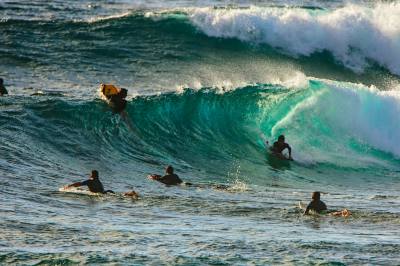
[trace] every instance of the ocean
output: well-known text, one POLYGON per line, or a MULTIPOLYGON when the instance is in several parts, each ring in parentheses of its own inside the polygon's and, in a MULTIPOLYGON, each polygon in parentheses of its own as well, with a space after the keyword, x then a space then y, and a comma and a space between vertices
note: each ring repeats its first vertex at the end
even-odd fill
POLYGON ((293 0, 259 1, 120 0, 108 1, 71 0, 61 1, 22 0, 18 1, 0 1, 0 75, 10 95, 0 98, 0 265, 400 265, 400 3, 396 1, 301 1, 293 0), (101 82, 128 89, 127 115, 133 126, 133 131, 120 116, 113 113, 98 93, 101 82), (92 169, 97 169, 105 188, 117 191, 117 195, 103 195, 58 191, 65 185, 87 179, 92 169), (351 217, 335 217, 327 215, 303 215, 298 202, 309 203, 312 191, 320 191, 322 199, 331 210, 349 209, 351 217), (283 133, 291 147, 294 161, 281 161, 269 156, 265 141, 274 142, 283 133), (148 174, 163 174, 166 165, 171 165, 182 179, 195 185, 168 187, 146 178, 148 174), (134 190, 141 196, 137 201, 119 193, 134 190))

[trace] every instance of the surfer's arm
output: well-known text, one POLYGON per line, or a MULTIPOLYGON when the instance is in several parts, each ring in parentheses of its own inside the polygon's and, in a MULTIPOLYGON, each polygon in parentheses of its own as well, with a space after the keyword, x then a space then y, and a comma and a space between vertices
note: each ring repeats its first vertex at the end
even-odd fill
POLYGON ((78 182, 65 186, 64 188, 78 187, 82 186, 87 185, 88 181, 89 180, 87 180, 82 182, 78 182))
POLYGON ((287 144, 286 147, 287 148, 289 152, 289 156, 291 156, 291 148, 289 144, 287 144))
POLYGON ((75 187, 79 187, 85 185, 83 183, 85 182, 77 182, 72 184, 71 184, 64 187, 64 188, 68 189, 67 188, 75 187))
POLYGON ((291 152, 292 150, 289 144, 286 144, 286 148, 288 149, 289 155, 289 159, 292 160, 291 152))

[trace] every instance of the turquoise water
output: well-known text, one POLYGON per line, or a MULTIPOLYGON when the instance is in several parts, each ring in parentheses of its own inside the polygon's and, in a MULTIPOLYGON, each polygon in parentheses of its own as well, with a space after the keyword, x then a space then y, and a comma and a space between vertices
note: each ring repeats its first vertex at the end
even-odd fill
POLYGON ((147 265, 395 265, 399 263, 400 185, 400 135, 399 52, 400 29, 397 24, 400 7, 397 3, 390 4, 293 1, 257 2, 125 1, 54 1, 50 3, 17 1, 0 3, 0 73, 11 95, 0 99, 0 265, 72 265, 76 264, 147 265), (137 201, 120 196, 60 192, 59 188, 70 183, 84 180, 92 169, 97 169, 106 188, 121 192, 135 189, 142 197, 137 201), (100 82, 112 83, 129 89, 127 113, 135 128, 134 134, 118 115, 113 115, 97 93, 100 82), (323 191, 322 200, 332 209, 348 208, 354 214, 348 218, 325 216, 304 217, 297 205, 299 201, 308 202, 312 191, 323 191), (264 143, 266 139, 272 141, 283 132, 293 149, 294 162, 284 163, 269 158, 264 143), (172 164, 183 180, 202 186, 165 187, 145 178, 149 173, 161 173, 167 164, 172 164), (218 189, 218 184, 226 185, 227 189, 218 189))

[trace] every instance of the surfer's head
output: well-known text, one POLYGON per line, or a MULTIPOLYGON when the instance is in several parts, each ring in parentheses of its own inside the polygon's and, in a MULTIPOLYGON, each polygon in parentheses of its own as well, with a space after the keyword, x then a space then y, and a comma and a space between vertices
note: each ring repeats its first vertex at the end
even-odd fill
POLYGON ((320 192, 313 192, 312 197, 313 200, 320 200, 320 192))
POLYGON ((173 174, 174 169, 173 168, 171 165, 168 165, 165 170, 167 174, 173 174))
POLYGON ((97 170, 92 170, 91 173, 91 178, 96 179, 98 178, 98 174, 99 175, 97 170))
POLYGON ((278 142, 285 142, 285 136, 284 135, 280 135, 278 138, 278 142))

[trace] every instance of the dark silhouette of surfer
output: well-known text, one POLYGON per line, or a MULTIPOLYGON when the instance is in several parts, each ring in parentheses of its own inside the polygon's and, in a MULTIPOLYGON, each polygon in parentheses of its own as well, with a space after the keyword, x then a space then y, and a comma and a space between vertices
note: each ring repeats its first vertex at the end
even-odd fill
POLYGON ((115 86, 111 85, 101 84, 100 87, 101 92, 107 100, 107 102, 109 106, 112 110, 114 114, 120 114, 121 118, 124 120, 131 131, 135 132, 134 128, 131 121, 128 116, 127 112, 126 111, 127 103, 126 99, 128 91, 124 88, 118 89, 115 86), (107 86, 111 86, 114 91, 113 93, 107 93, 107 86))
POLYGON ((304 210, 304 215, 309 215, 311 210, 312 211, 319 214, 328 213, 332 216, 348 217, 352 215, 352 214, 349 210, 345 209, 337 211, 336 210, 332 210, 328 211, 328 209, 326 205, 323 201, 320 200, 320 192, 313 192, 312 195, 312 199, 311 201, 306 208, 305 212, 304 210))
POLYGON ((106 96, 109 102, 109 105, 114 113, 116 113, 120 114, 125 113, 125 111, 127 103, 126 99, 127 95, 127 91, 125 88, 121 88, 121 89, 118 94, 112 95, 108 97, 106 96))
POLYGON ((291 155, 291 148, 289 144, 285 142, 285 136, 283 135, 281 135, 277 138, 279 139, 275 142, 274 143, 272 147, 270 147, 270 151, 271 151, 273 155, 277 156, 279 158, 289 160, 293 160, 292 156, 291 155), (286 158, 282 152, 286 149, 288 149, 289 154, 289 158, 286 158))
POLYGON ((101 194, 110 193, 115 193, 111 190, 104 190, 104 189, 103 185, 99 179, 99 174, 97 170, 92 170, 91 175, 88 180, 86 180, 82 182, 78 182, 65 186, 64 189, 67 189, 73 187, 88 186, 90 192, 97 193, 103 193, 101 194))
POLYGON ((174 170, 172 166, 168 165, 165 170, 166 174, 164 176, 153 174, 148 176, 149 179, 155 180, 164 184, 168 186, 174 185, 178 185, 183 183, 183 182, 179 177, 178 175, 174 174, 174 170))
MULTIPOLYGON (((88 186, 89 191, 93 193, 98 193, 105 194, 110 193, 115 194, 115 192, 111 190, 104 190, 104 189, 103 185, 99 179, 99 174, 97 170, 92 170, 91 175, 88 180, 86 180, 82 182, 78 182, 65 186, 64 189, 68 189, 72 187, 88 186)), ((129 197, 134 199, 138 199, 139 198, 139 194, 132 190, 124 193, 122 194, 126 197, 129 197)))
POLYGON ((327 210, 327 207, 325 203, 320 200, 320 192, 313 192, 312 196, 312 200, 308 205, 304 213, 304 215, 308 215, 310 211, 313 211, 317 213, 320 213, 327 210))
POLYGON ((0 96, 5 96, 3 95, 8 94, 8 92, 5 87, 3 83, 3 79, 1 77, 0 79, 0 96))

